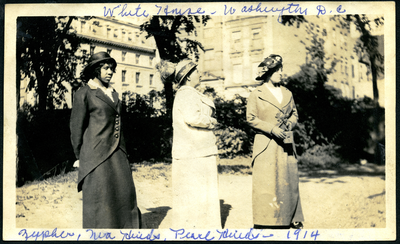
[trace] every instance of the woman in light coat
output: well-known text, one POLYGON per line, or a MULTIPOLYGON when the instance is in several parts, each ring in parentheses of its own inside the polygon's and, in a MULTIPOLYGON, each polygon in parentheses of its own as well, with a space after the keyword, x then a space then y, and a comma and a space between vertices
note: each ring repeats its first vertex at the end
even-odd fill
POLYGON ((248 99, 246 115, 247 121, 256 131, 253 148, 252 164, 253 168, 252 178, 253 184, 253 220, 254 228, 302 228, 303 217, 299 193, 299 184, 298 169, 293 138, 291 131, 296 124, 298 119, 298 115, 291 91, 281 85, 282 59, 279 55, 271 55, 260 63, 258 75, 256 79, 260 80, 264 83, 256 88, 250 95, 248 99))
POLYGON ((221 228, 220 206, 218 194, 218 174, 216 157, 218 152, 216 144, 216 140, 213 130, 217 122, 213 117, 215 112, 215 107, 213 102, 195 89, 200 83, 200 76, 195 64, 188 60, 183 60, 177 66, 175 72, 175 81, 179 88, 175 96, 173 107, 173 138, 172 155, 173 159, 172 166, 173 208, 173 213, 172 228, 201 229, 221 228))
POLYGON ((141 213, 137 206, 135 187, 129 162, 127 158, 127 154, 121 126, 121 103, 118 97, 118 93, 111 87, 110 82, 116 67, 116 61, 105 52, 100 52, 91 56, 83 72, 83 78, 88 84, 79 89, 74 96, 73 106, 70 119, 71 141, 76 156, 79 161, 78 186, 78 191, 82 191, 83 201, 83 228, 123 228, 136 229, 140 228, 141 213))

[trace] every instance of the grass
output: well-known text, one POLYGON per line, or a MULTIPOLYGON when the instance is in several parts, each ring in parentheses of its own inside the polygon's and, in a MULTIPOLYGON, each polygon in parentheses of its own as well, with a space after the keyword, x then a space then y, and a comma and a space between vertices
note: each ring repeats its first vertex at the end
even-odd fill
MULTIPOLYGON (((305 216, 308 228, 382 228, 386 226, 385 181, 385 175, 384 166, 370 165, 344 165, 335 170, 320 169, 316 170, 300 169, 300 177, 303 211, 310 214, 305 216)), ((45 228, 49 226, 57 226, 61 228, 74 228, 81 225, 80 219, 73 216, 81 216, 81 195, 76 189, 78 170, 42 180, 30 182, 21 187, 17 187, 16 202, 16 213, 17 227, 30 228, 45 228)), ((168 162, 143 162, 132 164, 132 173, 140 203, 144 208, 143 218, 147 220, 148 228, 158 228, 171 206, 171 174, 172 164, 168 162)), ((228 184, 247 184, 250 175, 252 170, 250 157, 239 157, 232 159, 218 159, 218 171, 220 175, 233 176, 248 176, 237 178, 228 177, 232 182, 228 184)), ((228 204, 237 204, 233 198, 228 204)), ((235 215, 230 217, 238 218, 234 213, 226 213, 235 215)), ((224 193, 224 186, 220 189, 224 193)))

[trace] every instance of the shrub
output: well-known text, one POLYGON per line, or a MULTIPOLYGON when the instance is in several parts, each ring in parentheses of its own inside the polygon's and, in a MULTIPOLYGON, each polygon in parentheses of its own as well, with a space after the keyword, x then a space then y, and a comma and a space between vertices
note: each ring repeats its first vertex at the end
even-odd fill
POLYGON ((242 155, 247 155, 250 153, 251 147, 250 139, 245 132, 239 129, 232 127, 227 127, 227 128, 216 130, 215 134, 217 138, 217 145, 220 157, 225 158, 223 157, 231 158, 242 155))
POLYGON ((338 148, 336 145, 332 144, 324 144, 322 145, 316 145, 311 148, 310 148, 303 153, 299 158, 299 167, 302 168, 331 168, 335 166, 340 162, 340 158, 337 156, 336 152, 338 148))

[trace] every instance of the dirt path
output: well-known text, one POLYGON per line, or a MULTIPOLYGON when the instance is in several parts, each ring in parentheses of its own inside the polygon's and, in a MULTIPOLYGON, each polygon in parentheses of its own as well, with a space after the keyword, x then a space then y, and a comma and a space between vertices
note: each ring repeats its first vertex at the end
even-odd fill
MULTIPOLYGON (((304 173, 300 178, 300 193, 305 219, 305 228, 316 228, 320 229, 327 228, 384 228, 386 216, 385 199, 385 182, 383 174, 338 175, 328 173, 317 176, 304 173)), ((45 182, 17 188, 16 222, 18 228, 81 228, 81 216, 82 211, 81 194, 76 192, 76 183, 67 181, 59 184, 46 184, 45 182)), ((219 176, 221 211, 221 217, 224 228, 239 229, 252 227, 251 196, 251 176, 223 174, 219 176)), ((171 194, 172 190, 167 176, 156 179, 144 179, 135 179, 139 205, 147 228, 169 228, 171 221, 171 194)))

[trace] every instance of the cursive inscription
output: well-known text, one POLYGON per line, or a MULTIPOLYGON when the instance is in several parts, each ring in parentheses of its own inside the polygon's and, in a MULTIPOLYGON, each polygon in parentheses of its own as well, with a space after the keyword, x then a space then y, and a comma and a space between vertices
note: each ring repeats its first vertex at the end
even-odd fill
POLYGON ((90 238, 90 239, 95 240, 96 240, 107 239, 105 240, 111 239, 111 240, 115 239, 115 235, 114 237, 111 232, 95 232, 94 230, 90 229, 89 229, 85 231, 91 233, 90 238))
POLYGON ((276 7, 270 7, 270 8, 262 6, 262 3, 258 3, 257 7, 253 5, 246 6, 245 4, 241 10, 242 13, 253 13, 251 12, 260 13, 270 13, 270 12, 274 13, 279 12, 278 19, 277 19, 280 24, 282 21, 282 15, 287 14, 296 14, 307 15, 307 8, 303 8, 298 4, 291 3, 287 6, 280 9, 276 7))
POLYGON ((68 237, 74 236, 74 233, 71 233, 63 231, 62 232, 58 234, 57 232, 57 228, 54 228, 52 232, 48 231, 33 231, 32 233, 28 233, 26 229, 23 229, 17 234, 24 237, 27 242, 30 238, 31 238, 35 240, 36 241, 41 239, 42 241, 46 239, 47 238, 59 238, 64 239, 68 237))
POLYGON ((154 230, 153 228, 149 234, 144 234, 139 232, 135 234, 131 229, 129 232, 123 232, 121 229, 120 232, 123 235, 122 240, 122 241, 127 240, 136 240, 134 239, 141 240, 147 240, 149 241, 160 240, 160 234, 154 234, 154 230))
POLYGON ((132 11, 127 9, 127 4, 124 4, 121 9, 121 4, 120 4, 115 7, 111 9, 112 8, 108 8, 104 7, 104 17, 110 16, 110 17, 114 16, 114 11, 116 10, 120 10, 120 11, 117 15, 121 16, 122 17, 128 16, 135 17, 133 16, 140 17, 147 17, 150 15, 146 13, 146 10, 142 10, 140 4, 132 11))
POLYGON ((205 234, 200 233, 194 233, 187 231, 184 230, 186 229, 177 229, 179 230, 170 229, 171 231, 175 233, 175 240, 179 239, 194 240, 203 240, 210 241, 214 239, 216 237, 209 236, 211 235, 211 231, 209 231, 205 234))
MULTIPOLYGON (((244 234, 241 232, 239 232, 236 230, 233 231, 228 229, 221 231, 217 230, 217 231, 220 235, 218 240, 225 239, 233 239, 231 238, 238 240, 255 240, 259 238, 260 237, 260 233, 255 234, 254 232, 253 234, 253 228, 250 228, 250 230, 244 234)), ((271 237, 272 235, 268 236, 263 236, 266 237, 271 237)))

